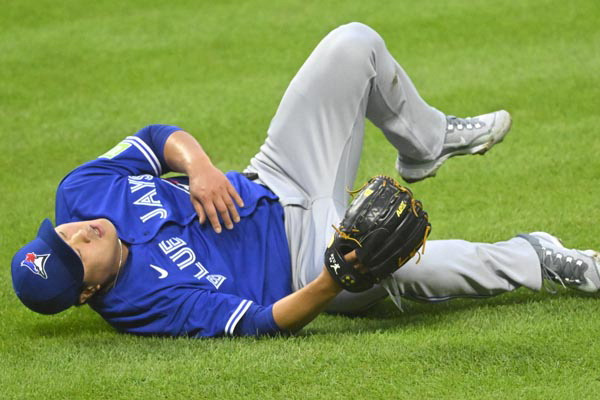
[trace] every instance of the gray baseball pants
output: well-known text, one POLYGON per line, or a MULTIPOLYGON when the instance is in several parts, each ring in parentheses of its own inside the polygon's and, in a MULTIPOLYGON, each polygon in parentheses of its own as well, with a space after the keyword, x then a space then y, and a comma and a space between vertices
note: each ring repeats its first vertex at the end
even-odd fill
MULTIPOLYGON (((440 154, 445 136, 445 115, 429 105, 422 99, 408 76, 387 50, 384 41, 374 30, 360 23, 350 23, 334 30, 321 41, 292 80, 269 127, 267 139, 250 163, 246 171, 259 173, 259 179, 279 196, 285 212, 285 226, 292 259, 293 289, 298 290, 317 277, 323 268, 323 254, 333 233, 332 225, 337 225, 343 217, 349 198, 346 188, 353 188, 361 154, 366 117, 379 128, 400 154, 419 160, 433 160, 440 154)), ((524 286, 538 291, 543 283, 537 254, 525 239, 514 238, 508 241, 491 244, 469 242, 461 240, 432 240, 427 242, 426 251, 417 265, 414 258, 393 274, 403 297, 429 301, 440 301, 458 297, 490 297, 524 286)), ((380 285, 362 293, 342 292, 329 306, 328 311, 341 312, 359 311, 388 295, 380 285)))

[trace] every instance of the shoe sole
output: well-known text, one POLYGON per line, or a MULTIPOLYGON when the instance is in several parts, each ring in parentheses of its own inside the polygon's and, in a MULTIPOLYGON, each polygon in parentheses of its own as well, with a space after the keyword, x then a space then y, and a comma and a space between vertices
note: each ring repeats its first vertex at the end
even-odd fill
POLYGON ((401 174, 402 178, 408 183, 414 183, 436 175, 437 171, 448 158, 461 155, 475 155, 473 154, 483 155, 488 151, 496 144, 502 142, 507 133, 510 131, 512 124, 512 119, 509 113, 504 111, 508 116, 500 130, 495 135, 491 134, 486 137, 483 137, 483 142, 470 147, 461 148, 443 155, 429 164, 425 164, 420 168, 414 168, 411 172, 418 172, 411 177, 401 174))

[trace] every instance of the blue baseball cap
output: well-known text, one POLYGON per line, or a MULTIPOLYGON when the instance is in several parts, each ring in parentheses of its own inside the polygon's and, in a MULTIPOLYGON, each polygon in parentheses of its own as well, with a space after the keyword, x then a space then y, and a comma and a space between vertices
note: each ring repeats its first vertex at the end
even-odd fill
POLYGON ((36 312, 43 314, 56 314, 68 308, 77 303, 83 286, 84 269, 81 259, 71 247, 56 232, 52 223, 49 219, 45 219, 41 224, 35 239, 20 249, 12 259, 11 267, 13 287, 18 297, 24 305, 36 312))

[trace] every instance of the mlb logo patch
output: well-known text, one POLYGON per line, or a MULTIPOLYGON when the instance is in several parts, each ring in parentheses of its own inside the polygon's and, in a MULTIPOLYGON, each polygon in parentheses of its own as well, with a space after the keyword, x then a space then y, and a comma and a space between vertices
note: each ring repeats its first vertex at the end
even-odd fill
POLYGON ((45 265, 47 261, 51 254, 46 254, 38 255, 32 252, 27 253, 25 258, 20 265, 29 269, 33 273, 40 276, 45 279, 49 278, 45 270, 45 265))

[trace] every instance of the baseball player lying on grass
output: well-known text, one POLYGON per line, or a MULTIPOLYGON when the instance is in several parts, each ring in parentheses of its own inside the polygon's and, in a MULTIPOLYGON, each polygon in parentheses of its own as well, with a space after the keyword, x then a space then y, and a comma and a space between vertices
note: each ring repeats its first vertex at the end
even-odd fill
POLYGON ((426 213, 407 191, 385 176, 373 179, 357 196, 347 214, 349 195, 345 188, 353 187, 362 146, 365 116, 375 124, 398 151, 397 171, 409 183, 433 176, 446 159, 455 155, 482 153, 504 138, 511 125, 509 113, 501 111, 466 119, 448 116, 424 103, 406 74, 388 52, 381 37, 366 25, 352 23, 335 29, 323 39, 291 82, 272 121, 266 141, 245 172, 224 174, 213 166, 196 139, 178 127, 153 124, 124 139, 106 154, 75 169, 61 181, 56 194, 56 227, 48 220, 43 221, 36 238, 17 252, 12 261, 13 286, 19 299, 29 308, 43 314, 57 313, 75 305, 87 303, 119 331, 147 335, 197 336, 256 335, 299 330, 324 310, 349 313, 360 311, 391 294, 396 303, 400 297, 436 302, 457 297, 490 297, 524 286, 538 291, 547 279, 587 292, 596 292, 600 286, 596 253, 565 249, 553 235, 537 232, 492 244, 453 240, 425 241, 429 230, 426 213), (163 179, 159 176, 172 170, 185 173, 185 177, 163 179), (410 259, 424 244, 427 251, 410 259), (384 202, 378 193, 389 193, 384 202))

